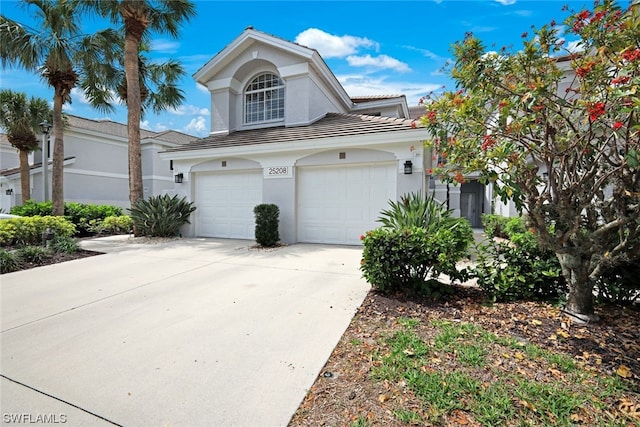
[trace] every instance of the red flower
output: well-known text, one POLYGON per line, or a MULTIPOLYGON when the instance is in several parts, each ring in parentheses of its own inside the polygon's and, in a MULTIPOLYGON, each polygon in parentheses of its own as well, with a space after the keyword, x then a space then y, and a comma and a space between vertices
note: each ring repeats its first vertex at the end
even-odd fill
POLYGON ((623 84, 629 83, 628 82, 630 81, 630 77, 628 76, 620 76, 615 78, 610 82, 614 85, 623 84))
POLYGON ((484 151, 493 146, 496 142, 494 138, 490 135, 485 135, 483 144, 481 145, 481 149, 484 151))
POLYGON ((412 121, 411 124, 411 128, 415 129, 416 128, 416 124, 415 121, 412 121))
POLYGON ((623 123, 620 121, 616 121, 612 126, 614 130, 617 130, 623 127, 623 123))
POLYGON ((593 104, 588 108, 589 116, 592 122, 593 121, 594 121, 599 117, 605 114, 606 110, 605 109, 605 104, 602 102, 598 102, 593 104))
POLYGON ((595 62, 591 61, 590 62, 586 64, 581 66, 576 70, 576 74, 581 77, 583 77, 589 73, 593 68, 595 64, 595 62))
POLYGON ((360 239, 361 241, 364 240, 365 236, 364 235, 360 235, 360 239))
POLYGON ((621 54, 622 58, 630 62, 633 61, 640 59, 640 49, 637 48, 637 49, 626 51, 621 54))
POLYGON ((459 172, 456 172, 454 179, 457 183, 464 183, 465 181, 465 179, 463 175, 458 171, 459 172))
POLYGON ((578 14, 578 18, 582 20, 585 20, 591 16, 591 12, 587 10, 585 10, 578 14))
POLYGON ((436 115, 435 111, 430 111, 424 116, 429 123, 434 123, 436 120, 436 115))

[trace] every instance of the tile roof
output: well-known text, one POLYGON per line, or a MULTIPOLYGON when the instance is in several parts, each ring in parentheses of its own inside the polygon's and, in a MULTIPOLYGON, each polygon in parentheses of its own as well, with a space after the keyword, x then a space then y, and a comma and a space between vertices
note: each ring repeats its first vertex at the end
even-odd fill
POLYGON ((418 106, 413 106, 409 107, 409 114, 411 119, 415 120, 419 119, 424 115, 427 113, 426 108, 423 104, 418 106))
MULTIPOLYGON (((0 176, 7 176, 19 173, 20 171, 20 167, 18 166, 19 167, 10 168, 2 170, 0 170, 0 176)), ((39 168, 42 166, 42 162, 38 162, 33 164, 29 166, 29 169, 32 170, 39 168)), ((75 159, 75 156, 71 156, 69 157, 65 157, 64 160, 65 162, 69 160, 75 159)), ((51 164, 51 162, 48 163, 51 164)))
POLYGON ((369 134, 387 133, 412 130, 411 120, 365 115, 334 113, 328 113, 325 117, 307 126, 289 127, 275 127, 233 132, 227 135, 216 135, 196 140, 186 145, 169 149, 166 152, 173 152, 231 147, 237 146, 287 142, 353 136, 369 134))
POLYGON ((356 104, 380 100, 396 99, 404 97, 404 95, 368 95, 366 96, 355 96, 351 97, 352 102, 356 104))
MULTIPOLYGON (((93 120, 71 115, 67 115, 69 126, 115 136, 123 138, 127 138, 127 125, 106 119, 98 120, 93 120)), ((153 139, 166 142, 181 144, 185 144, 197 138, 197 137, 172 130, 161 132, 156 132, 140 129, 141 139, 153 139)))

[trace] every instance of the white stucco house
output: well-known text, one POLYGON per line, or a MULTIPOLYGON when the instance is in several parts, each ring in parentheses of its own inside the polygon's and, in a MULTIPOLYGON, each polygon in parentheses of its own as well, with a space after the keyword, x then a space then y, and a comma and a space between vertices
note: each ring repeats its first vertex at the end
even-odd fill
POLYGON ((185 234, 195 236, 253 239, 255 224, 253 208, 260 203, 275 203, 280 209, 279 233, 282 241, 339 244, 359 244, 361 234, 380 225, 376 221, 381 210, 388 208, 388 200, 397 200, 405 193, 427 190, 428 186, 425 169, 432 156, 424 154, 423 142, 429 133, 412 122, 404 95, 350 98, 317 51, 256 30, 249 27, 194 74, 195 81, 207 87, 211 95, 211 131, 209 136, 184 145, 172 147, 159 154, 162 159, 173 162, 174 172, 182 182, 176 185, 176 193, 184 196, 197 207, 185 234))
MULTIPOLYGON (((67 114, 67 125, 64 130, 65 157, 64 170, 64 201, 113 205, 125 208, 129 207, 128 160, 128 141, 126 125, 108 120, 91 120, 67 114)), ((197 137, 174 131, 156 132, 141 130, 144 198, 173 191, 174 182, 171 161, 159 158, 158 152, 179 146, 187 143, 197 137)), ((0 133, 0 208, 7 213, 12 206, 22 204, 18 155, 17 150, 8 143, 6 135, 0 133)), ((38 150, 30 155, 31 174, 30 179, 32 200, 43 201, 42 151, 38 150)), ((49 154, 48 166, 49 170, 48 178, 49 196, 51 193, 51 154, 49 154)), ((53 137, 48 142, 48 153, 53 153, 53 137)))

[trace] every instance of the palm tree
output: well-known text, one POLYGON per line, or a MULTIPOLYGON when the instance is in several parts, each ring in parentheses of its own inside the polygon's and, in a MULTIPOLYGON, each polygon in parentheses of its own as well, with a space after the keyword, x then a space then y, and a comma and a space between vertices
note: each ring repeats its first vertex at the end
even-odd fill
MULTIPOLYGON (((38 148, 38 139, 36 135, 39 123, 51 118, 51 112, 47 100, 35 97, 27 98, 26 94, 3 88, 0 92, 0 126, 6 130, 8 140, 19 152, 21 191, 23 202, 31 198, 30 189, 30 170, 28 160, 28 154, 38 148)), ((47 166, 46 159, 43 159, 43 168, 47 166)))
POLYGON ((62 108, 64 104, 71 102, 71 91, 83 77, 83 71, 74 67, 74 59, 82 49, 108 46, 114 41, 115 32, 107 30, 88 36, 81 36, 79 26, 79 9, 75 0, 22 0, 25 4, 36 8, 35 15, 39 23, 39 29, 29 28, 0 14, 0 59, 3 66, 18 66, 31 71, 38 72, 42 77, 54 90, 52 119, 54 140, 52 182, 52 211, 54 215, 64 215, 63 175, 64 150, 62 108))
MULTIPOLYGON (((127 94, 121 98, 126 100, 128 112, 127 118, 129 146, 129 167, 130 201, 132 206, 143 197, 143 187, 140 138, 140 124, 144 105, 150 105, 157 111, 162 110, 161 103, 154 104, 153 98, 144 84, 145 80, 154 76, 151 67, 141 67, 141 58, 140 53, 148 43, 151 32, 168 34, 174 38, 178 36, 180 25, 195 15, 195 6, 190 0, 80 0, 84 8, 95 11, 102 16, 108 18, 114 23, 123 25, 124 35, 124 68, 125 74, 124 85, 119 88, 127 94)), ((175 63, 169 67, 176 73, 175 63)))

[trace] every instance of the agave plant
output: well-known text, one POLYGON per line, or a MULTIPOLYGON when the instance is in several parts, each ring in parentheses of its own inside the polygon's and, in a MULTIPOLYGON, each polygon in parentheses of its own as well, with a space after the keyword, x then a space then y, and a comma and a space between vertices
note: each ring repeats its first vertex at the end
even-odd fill
POLYGON ((384 228, 399 229, 404 229, 414 227, 424 228, 428 231, 432 231, 442 226, 443 222, 451 218, 451 211, 447 209, 444 203, 440 203, 431 195, 424 196, 420 193, 411 193, 401 197, 399 202, 389 201, 390 208, 381 212, 378 222, 382 223, 384 228))
POLYGON ((153 237, 173 237, 179 235, 179 230, 182 225, 190 223, 189 218, 190 214, 196 209, 192 202, 187 202, 185 198, 179 199, 177 195, 171 197, 168 195, 153 196, 145 200, 140 200, 129 210, 133 221, 138 232, 141 235, 153 237))

